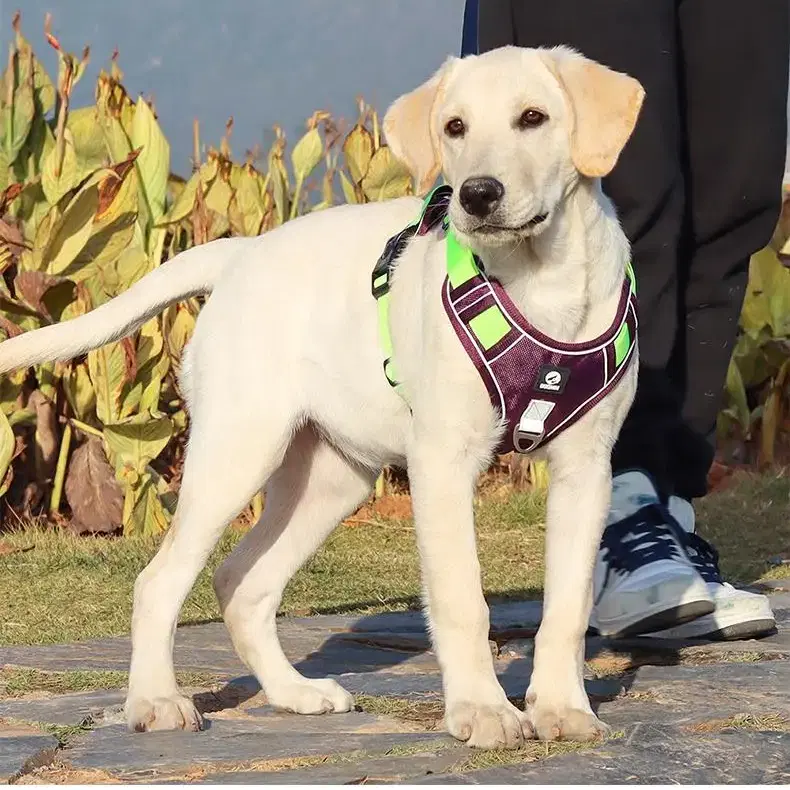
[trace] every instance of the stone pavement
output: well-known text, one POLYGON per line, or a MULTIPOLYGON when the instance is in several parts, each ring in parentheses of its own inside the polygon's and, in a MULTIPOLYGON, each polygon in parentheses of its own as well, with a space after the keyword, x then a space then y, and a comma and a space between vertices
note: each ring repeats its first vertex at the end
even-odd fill
MULTIPOLYGON (((778 633, 758 641, 711 644, 644 639, 612 642, 588 638, 588 690, 600 716, 616 730, 612 739, 592 745, 530 743, 517 752, 478 752, 454 741, 442 731, 439 672, 419 613, 282 618, 279 630, 288 656, 309 677, 332 676, 357 696, 358 710, 347 714, 303 717, 272 710, 237 658, 221 622, 180 628, 176 640, 176 669, 211 673, 217 680, 211 688, 189 689, 207 718, 205 731, 128 734, 122 722, 123 691, 110 690, 52 696, 40 693, 19 699, 0 699, 0 782, 133 782, 218 784, 501 783, 583 784, 588 783, 790 783, 790 594, 779 586, 771 595, 778 622, 778 633)), ((540 619, 539 602, 492 605, 492 650, 500 680, 511 698, 522 698, 529 681, 534 634, 540 619)), ((71 645, 0 648, 0 664, 54 671, 128 669, 129 639, 108 639, 71 645)))

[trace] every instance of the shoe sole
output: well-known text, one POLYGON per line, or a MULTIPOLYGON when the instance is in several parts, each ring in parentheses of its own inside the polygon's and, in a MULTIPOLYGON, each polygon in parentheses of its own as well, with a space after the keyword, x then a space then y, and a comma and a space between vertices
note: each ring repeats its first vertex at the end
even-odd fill
POLYGON ((665 632, 652 633, 647 635, 654 639, 687 640, 729 641, 751 639, 766 636, 776 632, 776 621, 767 606, 766 611, 762 613, 755 612, 753 617, 737 614, 723 615, 715 613, 711 616, 699 619, 689 624, 689 628, 674 627, 665 632))
POLYGON ((632 623, 616 632, 604 634, 607 638, 614 639, 636 636, 677 627, 712 613, 716 607, 711 600, 697 600, 680 604, 674 607, 664 609, 632 623))
POLYGON ((728 641, 743 640, 766 636, 776 632, 776 624, 774 619, 764 619, 745 622, 723 627, 714 631, 704 634, 697 638, 701 638, 720 641, 728 641))

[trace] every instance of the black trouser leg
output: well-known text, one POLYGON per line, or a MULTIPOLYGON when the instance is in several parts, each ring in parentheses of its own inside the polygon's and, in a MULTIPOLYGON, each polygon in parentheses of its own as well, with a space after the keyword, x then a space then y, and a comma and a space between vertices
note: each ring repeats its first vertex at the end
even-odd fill
POLYGON ((623 227, 632 244, 640 307, 639 343, 641 362, 637 397, 615 448, 613 463, 615 471, 635 466, 649 471, 662 489, 670 489, 672 479, 669 437, 676 431, 682 400, 667 373, 679 321, 678 252, 683 225, 685 190, 680 156, 681 126, 677 88, 678 60, 677 25, 674 0, 597 0, 588 3, 583 0, 483 0, 479 13, 480 52, 502 45, 537 46, 570 45, 586 56, 638 78, 647 92, 639 122, 613 173, 604 182, 604 189, 616 204, 623 227))
POLYGON ((730 0, 654 0, 595 0, 554 0, 549 5, 530 0, 484 0, 479 13, 480 51, 507 44, 530 46, 569 44, 591 58, 639 78, 648 94, 639 123, 614 172, 603 184, 615 204, 632 245, 640 302, 640 367, 638 392, 613 454, 614 471, 637 466, 651 473, 662 490, 690 497, 704 495, 706 477, 712 458, 712 433, 741 306, 747 257, 765 243, 776 219, 784 158, 788 28, 786 0, 767 0, 750 7, 748 25, 739 20, 743 5, 730 0), (723 119, 739 104, 742 89, 753 93, 743 106, 760 105, 758 126, 745 117, 732 124, 723 119), (757 156, 762 162, 753 173, 740 168, 729 171, 726 151, 743 145, 736 158, 745 163, 757 156), (769 53, 749 54, 758 35, 769 53), (765 146, 762 129, 769 124, 771 141, 765 146), (732 199, 746 190, 753 198, 732 199), (784 21, 778 7, 784 2, 784 21))
POLYGON ((675 492, 688 498, 705 495, 707 471, 713 458, 716 420, 747 281, 749 257, 769 242, 781 208, 781 185, 785 161, 790 15, 788 0, 760 0, 746 9, 740 0, 681 0, 678 11, 686 149, 688 236, 684 263, 684 316, 672 372, 684 396, 681 421, 675 433, 672 450, 675 492))

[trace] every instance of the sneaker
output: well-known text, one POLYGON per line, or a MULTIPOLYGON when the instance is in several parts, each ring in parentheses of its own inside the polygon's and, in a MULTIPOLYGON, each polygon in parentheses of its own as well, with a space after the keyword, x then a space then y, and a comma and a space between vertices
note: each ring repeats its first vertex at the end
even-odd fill
POLYGON ((691 502, 677 497, 670 497, 668 509, 684 531, 686 553, 704 581, 715 604, 715 611, 688 623, 650 634, 654 637, 680 639, 734 640, 753 638, 771 633, 775 630, 776 624, 769 600, 766 596, 737 589, 722 579, 718 563, 717 550, 695 532, 695 516, 691 502))
POLYGON ((601 635, 613 637, 631 636, 671 628, 711 613, 715 608, 711 592, 684 550, 685 532, 662 502, 651 479, 642 471, 629 471, 616 476, 613 481, 611 506, 596 563, 594 575, 594 603, 590 623, 601 635))

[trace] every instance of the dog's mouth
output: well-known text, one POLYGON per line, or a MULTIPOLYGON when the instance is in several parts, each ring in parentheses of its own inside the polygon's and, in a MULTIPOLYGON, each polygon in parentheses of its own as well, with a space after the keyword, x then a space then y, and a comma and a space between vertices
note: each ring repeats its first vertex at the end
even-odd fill
POLYGON ((545 224, 549 216, 549 213, 541 213, 534 216, 526 222, 517 226, 510 226, 488 223, 484 223, 473 230, 473 233, 487 236, 504 235, 514 235, 518 236, 529 235, 537 229, 545 224))

